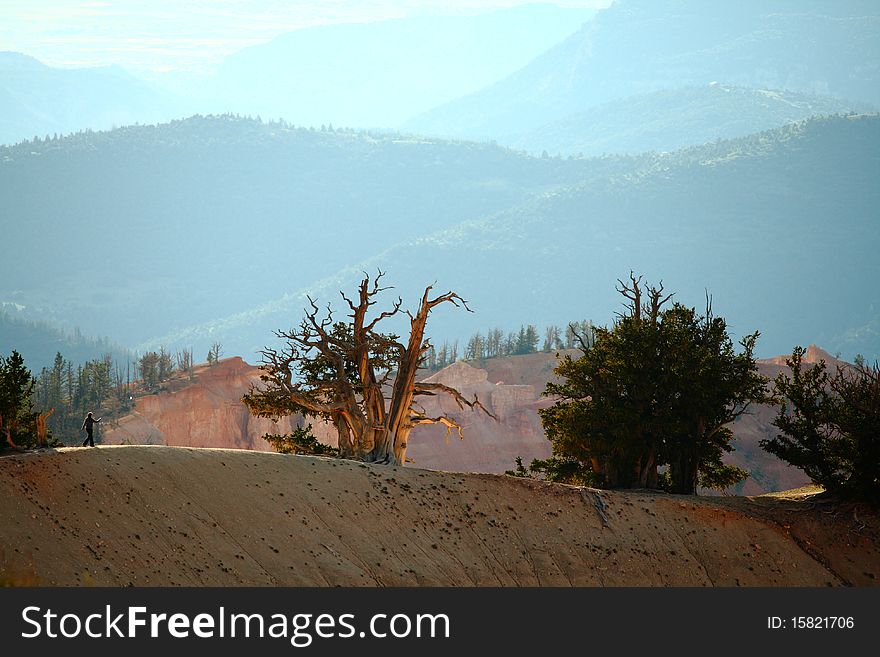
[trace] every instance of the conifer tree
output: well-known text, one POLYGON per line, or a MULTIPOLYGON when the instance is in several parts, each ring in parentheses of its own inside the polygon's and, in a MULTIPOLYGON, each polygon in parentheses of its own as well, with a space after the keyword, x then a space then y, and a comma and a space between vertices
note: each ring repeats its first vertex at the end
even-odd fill
POLYGON ((665 295, 662 284, 654 288, 631 274, 629 282, 619 281, 618 291, 626 298, 626 310, 611 327, 590 327, 590 336, 580 336, 573 324, 571 338, 580 342, 582 355, 576 359, 566 354, 555 371, 562 381, 549 383, 544 393, 557 399, 553 406, 539 411, 547 435, 553 446, 553 459, 544 464, 554 473, 569 481, 589 481, 605 487, 660 487, 659 467, 669 465, 666 487, 676 493, 694 493, 698 486, 725 488, 745 477, 747 472, 722 463, 723 454, 731 450, 732 433, 727 425, 748 410, 750 403, 766 400, 763 378, 757 372, 753 354, 758 333, 743 337, 739 353, 734 347, 724 320, 714 315, 709 304, 703 316, 678 303, 664 309, 673 295, 665 295))
POLYGON ((804 349, 798 346, 787 361, 792 375, 779 374, 775 381, 775 389, 780 405, 774 424, 780 431, 776 438, 760 441, 765 450, 801 469, 816 483, 824 487, 830 494, 880 504, 880 366, 866 364, 862 358, 857 358, 854 367, 838 368, 834 374, 828 373, 826 364, 823 360, 806 369, 803 363, 804 349))
POLYGON ((25 365, 24 360, 20 353, 14 350, 8 358, 0 357, 0 431, 2 431, 8 446, 15 447, 35 446, 37 414, 33 412, 33 404, 32 397, 36 382, 30 371, 25 365))

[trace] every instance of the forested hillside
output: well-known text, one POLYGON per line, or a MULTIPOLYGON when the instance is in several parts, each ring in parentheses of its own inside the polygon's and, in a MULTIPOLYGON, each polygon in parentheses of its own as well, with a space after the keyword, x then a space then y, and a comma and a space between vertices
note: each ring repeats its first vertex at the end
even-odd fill
POLYGON ((630 171, 611 174, 539 195, 512 208, 401 244, 321 281, 248 311, 161 338, 156 344, 189 344, 221 333, 243 346, 267 343, 271 327, 289 325, 302 315, 305 292, 335 303, 340 289, 349 289, 362 270, 381 266, 397 287, 394 292, 414 301, 419 287, 434 280, 463 294, 477 313, 444 311, 431 319, 434 335, 465 337, 488 324, 515 326, 528 318, 561 325, 573 316, 588 317, 598 324, 609 323, 620 305, 614 281, 633 269, 665 284, 685 304, 701 306, 708 291, 716 311, 728 319, 735 334, 760 330, 759 357, 789 352, 794 344, 820 343, 848 358, 859 352, 872 359, 880 355, 880 336, 877 331, 878 296, 873 282, 880 277, 878 213, 880 206, 880 117, 871 116, 814 120, 744 138, 658 155, 630 159, 630 171))
POLYGON ((575 315, 607 323, 617 308, 613 282, 632 268, 666 284, 695 306, 708 290, 736 331, 762 330, 759 355, 787 353, 794 344, 818 342, 847 357, 878 354, 876 292, 869 283, 878 275, 878 117, 814 119, 759 134, 670 153, 584 159, 536 158, 491 145, 391 135, 299 129, 232 117, 199 117, 156 127, 135 127, 0 148, 0 195, 10 218, 4 236, 15 246, 2 261, 0 300, 20 304, 29 313, 147 350, 193 348, 199 360, 215 340, 224 343, 225 353, 253 357, 276 329, 298 321, 308 292, 330 302, 366 269, 387 269, 389 282, 411 303, 427 284, 455 289, 471 302, 476 314, 445 312, 432 319, 433 334, 462 340, 486 325, 516 326, 526 321, 560 325, 575 315))
POLYGON ((4 209, 4 242, 17 245, 0 262, 0 300, 25 305, 25 313, 133 344, 178 327, 206 321, 298 289, 399 243, 506 208, 530 196, 601 172, 626 170, 627 160, 587 161, 538 159, 490 145, 391 135, 303 129, 226 116, 200 117, 158 126, 137 126, 0 148, 0 196, 4 209))
POLYGON ((110 354, 125 357, 124 347, 111 343, 108 339, 85 336, 77 330, 67 332, 46 322, 23 319, 11 313, 0 310, 0 354, 8 356, 9 349, 14 348, 21 353, 29 367, 34 370, 50 366, 58 352, 65 354, 75 362, 80 363, 110 354))

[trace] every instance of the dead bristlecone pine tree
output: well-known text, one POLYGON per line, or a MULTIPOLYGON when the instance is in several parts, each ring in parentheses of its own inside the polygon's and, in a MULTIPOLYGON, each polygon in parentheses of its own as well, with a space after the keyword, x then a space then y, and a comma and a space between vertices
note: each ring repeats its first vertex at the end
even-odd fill
POLYGON ((263 349, 262 384, 255 386, 243 399, 254 415, 273 418, 299 413, 329 421, 337 431, 340 456, 370 462, 400 465, 405 462, 408 437, 416 425, 439 423, 463 436, 461 426, 447 415, 429 416, 418 402, 418 397, 445 394, 453 398, 460 408, 479 409, 493 417, 476 398, 468 400, 455 388, 439 383, 417 382, 416 374, 431 345, 425 337, 426 320, 433 309, 445 303, 470 310, 458 293, 450 292, 431 298, 432 286, 426 287, 415 315, 403 309, 400 297, 389 309, 369 318, 369 311, 385 288, 379 285, 384 273, 380 271, 373 280, 365 274, 354 300, 341 293, 350 311, 345 322, 335 320, 330 306, 323 312, 311 298, 304 318, 298 328, 275 333, 286 345, 280 349, 263 349), (410 334, 405 344, 398 335, 379 333, 378 324, 405 311, 410 319, 410 334))

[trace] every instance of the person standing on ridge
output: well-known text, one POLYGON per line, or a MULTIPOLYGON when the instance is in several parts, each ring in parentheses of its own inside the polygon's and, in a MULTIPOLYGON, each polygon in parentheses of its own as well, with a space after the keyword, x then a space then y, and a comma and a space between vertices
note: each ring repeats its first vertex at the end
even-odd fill
POLYGON ((93 428, 95 424, 101 421, 101 418, 95 419, 91 411, 87 415, 80 430, 86 430, 87 436, 82 445, 84 448, 87 444, 92 447, 95 447, 93 440, 93 428))

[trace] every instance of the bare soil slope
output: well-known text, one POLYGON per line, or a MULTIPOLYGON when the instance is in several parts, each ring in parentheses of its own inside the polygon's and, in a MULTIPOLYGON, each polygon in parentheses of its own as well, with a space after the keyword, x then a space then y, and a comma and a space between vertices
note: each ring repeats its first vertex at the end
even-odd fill
POLYGON ((874 584, 880 572, 880 521, 864 510, 831 509, 791 498, 717 498, 675 497, 646 492, 601 492, 485 474, 462 474, 366 465, 346 461, 235 450, 134 446, 119 446, 11 454, 0 458, 0 583, 52 585, 359 585, 372 586, 451 585, 455 586, 638 585, 752 586, 874 584))

